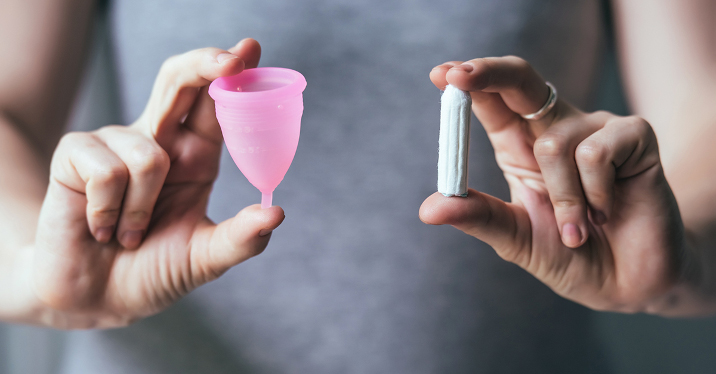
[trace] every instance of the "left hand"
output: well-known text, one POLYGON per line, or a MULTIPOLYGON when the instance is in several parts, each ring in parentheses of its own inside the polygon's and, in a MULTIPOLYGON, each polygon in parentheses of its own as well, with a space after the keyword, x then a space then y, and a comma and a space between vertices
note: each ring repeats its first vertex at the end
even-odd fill
POLYGON ((561 295, 591 308, 627 312, 663 312, 673 301, 673 290, 681 271, 685 243, 679 209, 662 170, 656 138, 651 126, 643 119, 635 117, 621 117, 605 112, 585 113, 560 100, 544 118, 536 121, 524 120, 521 115, 536 112, 547 100, 549 90, 544 81, 528 63, 515 56, 446 63, 435 68, 430 75, 432 82, 442 90, 448 83, 471 93, 474 112, 486 130, 511 192, 512 202, 508 203, 471 189, 467 198, 445 197, 437 193, 426 199, 420 210, 420 218, 428 224, 449 224, 491 245, 502 258, 518 264, 561 295))
POLYGON ((163 310, 198 287, 217 278, 232 267, 260 253, 267 247, 272 231, 284 220, 284 211, 276 206, 266 210, 254 205, 241 210, 236 216, 215 225, 206 215, 209 196, 217 176, 222 147, 222 134, 215 115, 215 104, 207 92, 209 83, 215 79, 240 73, 243 69, 257 67, 261 46, 253 39, 245 39, 228 51, 215 48, 198 49, 169 58, 161 67, 145 110, 138 120, 130 126, 107 126, 93 132, 67 134, 53 155, 49 187, 39 219, 35 243, 24 251, 30 254, 29 261, 23 262, 27 294, 36 298, 29 313, 22 315, 22 321, 60 328, 99 328, 120 327, 163 310))

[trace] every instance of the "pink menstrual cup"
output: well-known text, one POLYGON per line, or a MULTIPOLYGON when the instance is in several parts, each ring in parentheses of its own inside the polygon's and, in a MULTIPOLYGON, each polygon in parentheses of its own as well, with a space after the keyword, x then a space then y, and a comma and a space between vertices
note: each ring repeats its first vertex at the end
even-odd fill
POLYGON ((295 155, 299 139, 301 119, 303 111, 303 102, 302 93, 306 86, 306 79, 297 71, 281 68, 268 67, 248 69, 234 76, 219 78, 212 82, 208 92, 215 101, 216 113, 226 144, 232 158, 249 182, 262 192, 262 208, 267 208, 271 206, 273 191, 283 179, 295 155))

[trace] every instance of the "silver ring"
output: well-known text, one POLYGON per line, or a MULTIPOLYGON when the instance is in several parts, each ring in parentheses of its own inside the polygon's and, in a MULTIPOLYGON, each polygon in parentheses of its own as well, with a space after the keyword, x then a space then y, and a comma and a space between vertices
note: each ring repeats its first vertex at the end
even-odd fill
POLYGON ((544 105, 537 111, 533 113, 525 115, 521 115, 524 119, 529 120, 538 120, 542 118, 554 107, 556 103, 558 98, 558 94, 556 89, 550 82, 546 82, 546 84, 550 90, 548 99, 544 105))

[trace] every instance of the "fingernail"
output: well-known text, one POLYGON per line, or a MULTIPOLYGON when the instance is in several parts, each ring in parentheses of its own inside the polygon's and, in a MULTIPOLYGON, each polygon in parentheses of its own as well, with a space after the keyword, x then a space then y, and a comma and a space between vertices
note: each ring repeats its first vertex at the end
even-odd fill
POLYGON ((454 68, 462 70, 465 72, 469 73, 473 71, 474 67, 471 64, 467 63, 463 63, 463 64, 455 66, 454 68))
POLYGON ((562 232, 562 236, 564 244, 570 247, 576 247, 580 245, 582 241, 582 235, 580 230, 578 226, 572 223, 568 223, 563 226, 562 232))
POLYGON ((230 53, 221 53, 216 57, 216 61, 220 64, 224 63, 226 61, 237 58, 239 57, 235 55, 230 53))
POLYGON ((109 226, 111 227, 107 227, 99 228, 96 232, 95 236, 97 241, 101 243, 106 243, 110 241, 114 232, 114 226, 109 226))
POLYGON ((259 231, 259 236, 262 237, 266 236, 272 233, 273 229, 263 229, 259 231))
POLYGON ((135 230, 131 231, 128 231, 123 234, 121 243, 122 242, 123 246, 130 248, 133 248, 139 245, 142 239, 143 232, 140 230, 135 230))

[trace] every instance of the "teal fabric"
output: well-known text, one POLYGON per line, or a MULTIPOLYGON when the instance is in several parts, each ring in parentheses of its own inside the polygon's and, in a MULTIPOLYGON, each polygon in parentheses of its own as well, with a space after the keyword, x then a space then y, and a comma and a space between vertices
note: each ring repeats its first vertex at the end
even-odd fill
MULTIPOLYGON (((444 61, 514 53, 529 60, 558 88, 561 95, 580 106, 588 105, 602 60, 603 20, 599 1, 545 0, 453 0, 161 1, 121 0, 108 5, 113 55, 124 123, 132 122, 143 109, 159 66, 168 56, 204 46, 230 47, 243 37, 254 37, 264 45, 261 66, 288 67, 302 72, 308 81, 301 139, 293 165, 274 195, 274 203, 284 207, 287 217, 263 254, 235 268, 213 283, 203 287, 167 311, 121 330, 70 332, 59 372, 72 373, 607 373, 601 348, 591 332, 591 312, 557 296, 522 270, 499 259, 488 246, 451 228, 422 225, 416 214, 423 199, 435 191, 440 95, 427 76, 432 67, 444 61)), ((217 221, 231 217, 242 207, 259 202, 260 194, 245 180, 225 151, 210 207, 210 217, 217 221)), ((483 129, 474 121, 470 160, 470 186, 507 200, 510 196, 483 129)))

